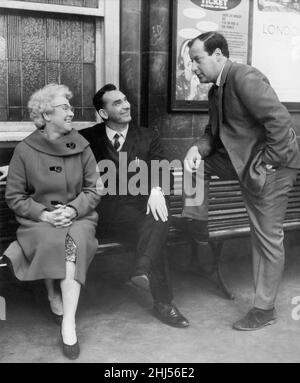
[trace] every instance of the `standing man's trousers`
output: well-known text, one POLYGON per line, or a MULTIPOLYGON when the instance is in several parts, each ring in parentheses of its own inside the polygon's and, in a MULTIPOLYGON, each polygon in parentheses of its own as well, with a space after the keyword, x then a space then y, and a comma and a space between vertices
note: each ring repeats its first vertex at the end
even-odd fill
MULTIPOLYGON (((263 309, 273 309, 276 297, 283 273, 285 256, 283 241, 284 237, 283 224, 288 201, 288 193, 296 180, 298 169, 284 168, 279 168, 274 171, 267 171, 266 182, 260 195, 256 196, 241 185, 241 190, 249 218, 250 224, 252 244, 253 266, 255 293, 254 306, 263 309)), ((204 162, 204 201, 202 205, 191 207, 184 207, 183 216, 200 220, 208 220, 208 194, 210 175, 218 175, 221 179, 230 180, 238 178, 227 153, 222 149, 211 156, 206 158, 204 162)))

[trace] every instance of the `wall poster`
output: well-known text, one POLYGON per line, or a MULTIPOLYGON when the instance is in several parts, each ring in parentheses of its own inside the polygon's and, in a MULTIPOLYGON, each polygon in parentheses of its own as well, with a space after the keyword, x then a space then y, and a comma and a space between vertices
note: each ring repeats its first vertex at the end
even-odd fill
POLYGON ((249 20, 250 1, 240 0, 174 0, 173 5, 172 60, 171 79, 171 110, 176 111, 207 111, 208 105, 207 99, 208 91, 211 84, 201 84, 196 75, 191 72, 191 61, 189 55, 188 42, 195 37, 204 32, 211 31, 219 31, 228 39, 231 60, 242 63, 248 63, 249 20))
POLYGON ((261 0, 254 0, 253 15, 252 61, 251 64, 263 72, 268 77, 280 100, 287 106, 289 110, 300 110, 300 77, 299 73, 300 65, 300 0, 275 0, 271 1, 261 0))

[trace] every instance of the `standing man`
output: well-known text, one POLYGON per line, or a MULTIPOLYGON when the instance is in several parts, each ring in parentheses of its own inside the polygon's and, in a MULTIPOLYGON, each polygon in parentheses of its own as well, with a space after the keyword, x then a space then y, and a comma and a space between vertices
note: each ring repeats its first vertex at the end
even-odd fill
MULTIPOLYGON (((156 317, 168 325, 176 327, 187 327, 189 323, 172 303, 173 298, 171 290, 168 284, 166 269, 165 248, 168 232, 168 210, 164 194, 159 184, 155 185, 149 191, 148 195, 132 195, 126 184, 126 193, 121 192, 121 187, 117 181, 116 195, 107 195, 102 198, 99 213, 100 218, 99 226, 102 237, 109 231, 117 241, 128 243, 134 243, 136 247, 137 258, 136 269, 131 279, 134 284, 149 286, 154 300, 153 312, 156 317)), ((130 105, 125 95, 112 84, 107 84, 95 94, 93 101, 96 111, 105 122, 86 129, 79 131, 89 142, 98 163, 105 160, 113 161, 116 170, 115 177, 118 181, 125 167, 126 177, 127 181, 138 172, 128 172, 128 165, 134 163, 138 166, 143 160, 151 169, 151 162, 155 160, 161 160, 165 158, 157 133, 149 129, 143 128, 134 129, 130 124, 131 120, 130 105), (119 163, 120 158, 125 159, 120 155, 127 155, 127 164, 119 163)))
POLYGON ((207 223, 207 198, 209 178, 213 174, 225 179, 238 178, 249 218, 251 230, 255 295, 253 308, 240 320, 233 325, 234 330, 256 330, 275 322, 275 300, 284 268, 283 224, 288 198, 288 193, 295 181, 300 163, 300 155, 291 117, 286 109, 279 101, 267 78, 259 71, 251 66, 230 62, 227 40, 218 32, 208 32, 198 36, 190 42, 190 54, 194 71, 202 83, 214 83, 209 92, 209 123, 202 138, 195 142, 185 155, 186 170, 195 171, 204 157, 205 194, 204 203, 200 206, 184 207, 183 216, 196 219, 200 227, 207 223), (206 148, 208 142, 211 148, 207 154, 206 148))

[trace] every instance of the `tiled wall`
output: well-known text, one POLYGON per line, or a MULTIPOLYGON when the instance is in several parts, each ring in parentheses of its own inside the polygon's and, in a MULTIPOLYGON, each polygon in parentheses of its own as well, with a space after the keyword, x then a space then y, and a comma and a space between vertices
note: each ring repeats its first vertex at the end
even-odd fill
MULTIPOLYGON (((121 5, 121 66, 120 81, 121 87, 126 93, 133 106, 134 123, 156 128, 160 131, 169 159, 177 158, 182 159, 186 150, 195 137, 200 135, 208 119, 207 113, 170 113, 168 108, 169 98, 168 88, 169 84, 170 58, 170 18, 171 0, 122 0, 121 5)), ((300 113, 292 115, 295 122, 298 136, 300 136, 300 113)))
POLYGON ((75 119, 86 121, 94 120, 95 113, 92 103, 92 98, 95 92, 95 34, 96 28, 95 21, 73 16, 72 18, 55 16, 43 17, 39 15, 30 16, 21 12, 16 13, 4 12, 0 16, 0 39, 3 43, 0 47, 0 121, 24 121, 29 120, 27 104, 32 93, 36 90, 51 82, 60 82, 68 86, 74 94, 72 103, 75 108, 75 119))

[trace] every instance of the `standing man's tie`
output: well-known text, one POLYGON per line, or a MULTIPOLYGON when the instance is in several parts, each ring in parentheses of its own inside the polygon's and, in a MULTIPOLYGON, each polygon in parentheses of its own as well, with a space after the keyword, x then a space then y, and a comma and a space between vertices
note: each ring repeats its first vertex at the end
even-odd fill
POLYGON ((120 144, 119 140, 120 136, 116 133, 114 136, 114 145, 113 145, 115 150, 118 150, 120 146, 120 144))
POLYGON ((219 112, 218 108, 219 104, 219 86, 215 84, 213 86, 213 90, 214 100, 217 110, 218 114, 219 112))

